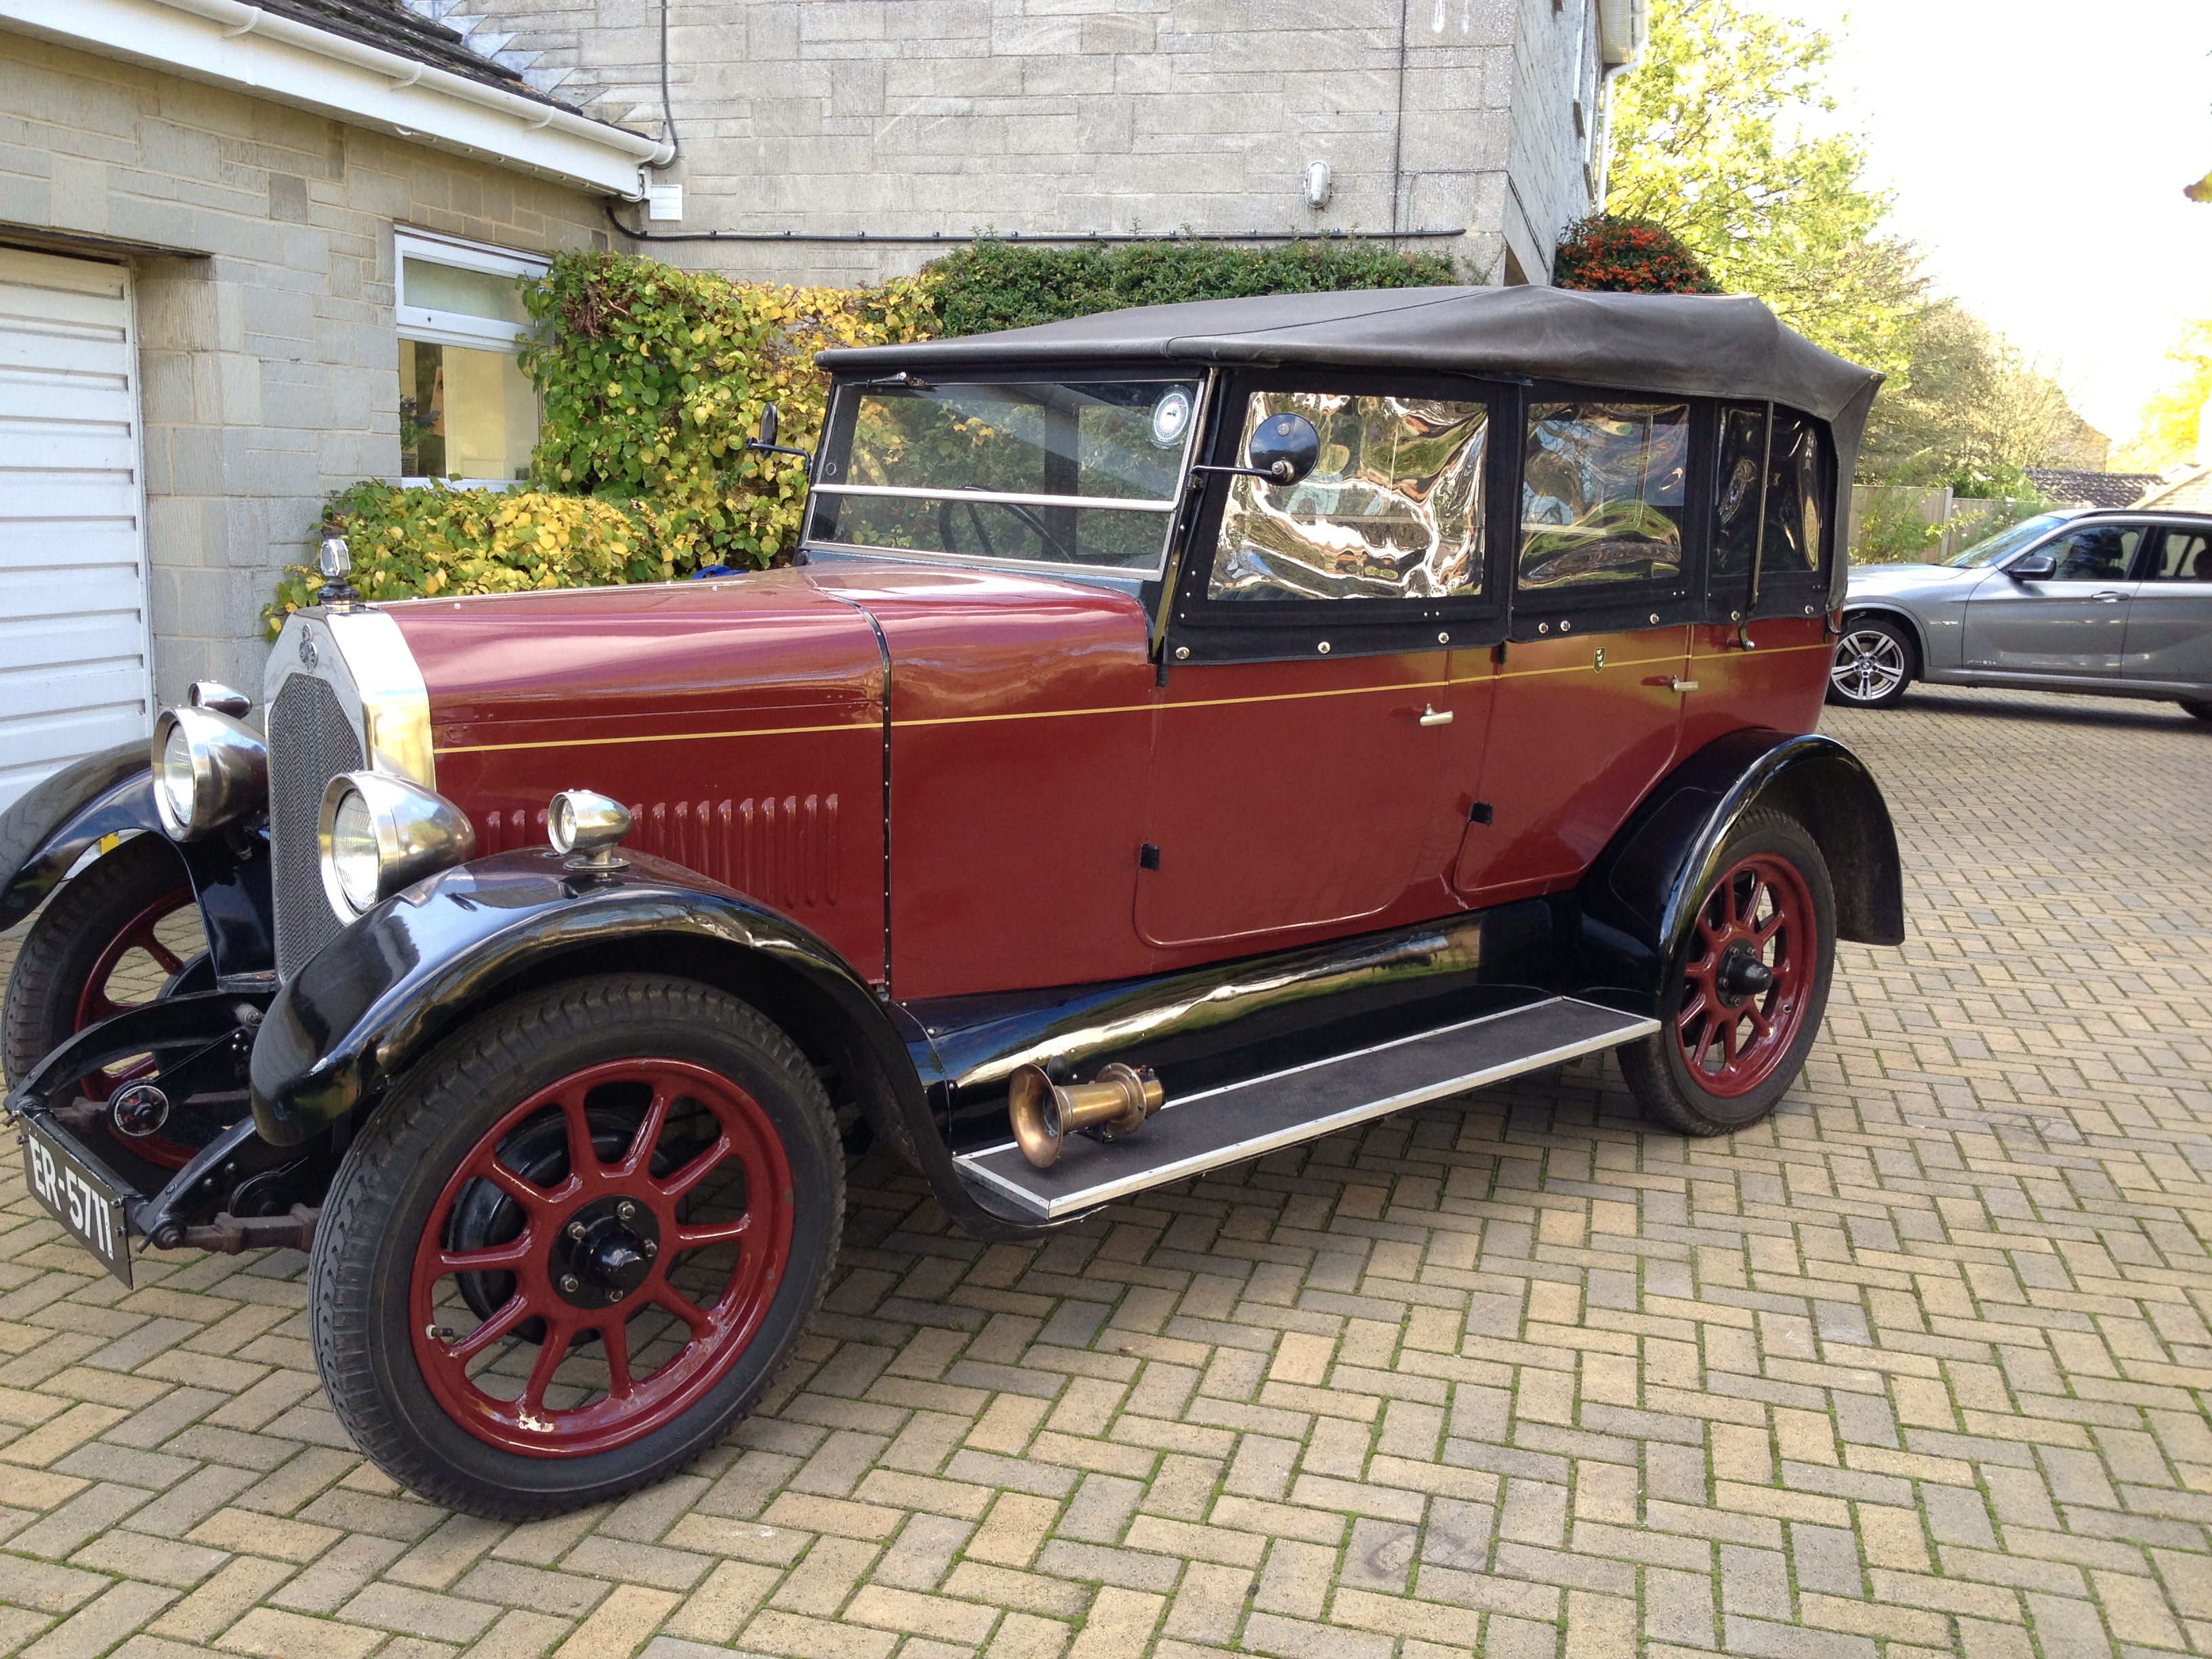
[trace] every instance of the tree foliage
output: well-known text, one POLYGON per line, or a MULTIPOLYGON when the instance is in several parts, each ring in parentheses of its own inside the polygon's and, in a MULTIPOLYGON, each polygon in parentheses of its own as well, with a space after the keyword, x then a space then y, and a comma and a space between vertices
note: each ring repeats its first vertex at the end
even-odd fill
POLYGON ((1569 226, 1554 254, 1553 280, 1559 288, 1592 291, 1669 294, 1716 294, 1723 290, 1702 262, 1675 232, 1652 222, 1601 213, 1589 216, 1569 226))
POLYGON ((1646 60, 1616 88, 1607 212, 1652 222, 1680 234, 1726 291, 1757 295, 1791 327, 1838 354, 1892 374, 1905 367, 1923 281, 1911 248, 1883 230, 1890 198, 1865 182, 1866 153, 1854 137, 1810 133, 1805 125, 1833 111, 1822 81, 1832 46, 1820 31, 1725 0, 1653 0, 1646 60))
POLYGON ((2062 386, 2029 363, 2019 349, 1953 300, 1943 299, 1923 306, 1913 315, 1910 356, 1905 372, 1876 398, 1863 448, 1860 472, 1869 479, 1949 486, 1960 495, 2014 497, 2033 494, 2025 470, 2046 465, 2101 468, 2105 441, 2075 412, 2062 386))
POLYGON ((2146 401, 2140 416, 2137 432, 2118 457, 2130 471, 2159 471, 2187 460, 2212 461, 2212 453, 2207 453, 2202 425, 2209 404, 2212 404, 2212 318, 2189 322, 2166 356, 2172 367, 2169 381, 2146 401))

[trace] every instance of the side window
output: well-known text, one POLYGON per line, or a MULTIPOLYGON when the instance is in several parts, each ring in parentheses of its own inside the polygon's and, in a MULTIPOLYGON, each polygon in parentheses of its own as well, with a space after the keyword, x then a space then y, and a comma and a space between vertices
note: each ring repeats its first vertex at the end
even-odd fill
POLYGON ((1820 568, 1823 525, 1821 438, 1815 424, 1807 417, 1777 410, 1767 493, 1766 537, 1761 559, 1762 574, 1809 574, 1820 568))
POLYGON ((1760 496, 1760 471, 1765 458, 1765 410, 1731 407, 1723 410, 1720 422, 1711 566, 1713 577, 1747 577, 1757 553, 1760 496))
POLYGON ((1302 414, 1315 425, 1322 442, 1317 466, 1304 480, 1287 489, 1247 476, 1232 479, 1206 592, 1212 600, 1429 599, 1480 595, 1484 578, 1485 464, 1489 416, 1485 404, 1311 392, 1266 392, 1252 395, 1237 453, 1243 454, 1259 422, 1279 413, 1302 414))
POLYGON ((2117 582, 2126 580, 2142 536, 2141 527, 2109 525, 2087 527, 2057 538, 2039 550, 2051 555, 2055 562, 2054 580, 2117 582))
POLYGON ((546 260, 503 250, 400 232, 395 240, 402 476, 409 483, 443 478, 501 485, 526 477, 540 423, 537 392, 520 367, 519 352, 532 326, 523 300, 522 283, 544 275, 546 260))
POLYGON ((2160 556, 2148 572, 2148 580, 2212 582, 2212 534, 2170 527, 2165 532, 2160 556))
POLYGON ((1538 402, 1530 406, 1524 449, 1518 575, 1520 591, 1549 593, 1599 592, 1629 583, 1680 582, 1690 419, 1687 403, 1538 402))

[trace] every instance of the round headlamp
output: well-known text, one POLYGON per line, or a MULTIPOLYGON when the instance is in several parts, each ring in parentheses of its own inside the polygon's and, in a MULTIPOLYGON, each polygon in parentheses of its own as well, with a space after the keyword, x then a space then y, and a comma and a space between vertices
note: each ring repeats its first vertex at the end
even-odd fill
POLYGON ((320 808, 318 833, 323 885, 331 906, 342 921, 351 921, 396 892, 429 874, 467 860, 474 854, 474 826, 457 805, 434 792, 405 780, 381 773, 364 771, 336 775, 326 787, 320 808))
POLYGON ((267 751, 260 736, 233 717, 210 708, 180 707, 165 709, 157 720, 152 744, 155 804, 164 830, 175 841, 192 841, 261 809, 267 799, 267 751))

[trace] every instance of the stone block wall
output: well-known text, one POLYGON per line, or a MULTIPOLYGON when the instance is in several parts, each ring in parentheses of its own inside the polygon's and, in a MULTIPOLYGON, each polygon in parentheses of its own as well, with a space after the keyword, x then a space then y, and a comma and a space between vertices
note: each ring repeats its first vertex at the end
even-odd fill
MULTIPOLYGON (((1589 207, 1571 110, 1576 82, 1595 77, 1591 0, 671 0, 671 99, 684 156, 667 176, 686 185, 685 222, 650 230, 947 234, 1455 229, 1465 236, 1413 245, 1451 253, 1474 280, 1501 281, 1509 234, 1526 280, 1544 281, 1558 230, 1589 207), (1316 159, 1331 163, 1335 194, 1318 212, 1303 198, 1304 170, 1316 159)), ((573 70, 560 94, 650 131, 661 125, 658 0, 467 0, 540 68, 573 70)), ((854 283, 915 268, 933 255, 927 245, 666 243, 649 250, 674 262, 781 280, 854 283)))
POLYGON ((175 252, 127 252, 137 289, 148 538, 157 697, 176 702, 193 678, 212 676, 258 691, 264 652, 260 617, 279 568, 309 554, 325 495, 360 478, 398 474, 398 398, 392 228, 399 222, 533 252, 606 243, 605 219, 597 200, 579 191, 225 89, 9 33, 0 71, 0 240, 27 232, 52 252, 125 243, 175 252))

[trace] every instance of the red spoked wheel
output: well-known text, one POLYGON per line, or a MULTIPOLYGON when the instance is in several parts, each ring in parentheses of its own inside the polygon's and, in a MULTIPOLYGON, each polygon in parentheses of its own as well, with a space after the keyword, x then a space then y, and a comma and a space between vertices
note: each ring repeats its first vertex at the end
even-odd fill
POLYGON ((1800 1073, 1820 1027, 1832 972, 1835 927, 1832 890, 1824 856, 1804 827, 1786 815, 1763 810, 1748 813, 1729 837, 1657 994, 1659 1030, 1620 1050, 1624 1078, 1647 1116, 1684 1134, 1712 1135, 1744 1128, 1765 1115, 1800 1073))
POLYGON ((416 1250, 412 1279, 414 1347, 429 1389, 456 1422, 487 1443, 534 1456, 574 1456, 620 1448, 678 1419, 744 1353, 781 1279, 791 1238, 790 1169, 773 1124, 745 1091, 696 1065, 659 1057, 592 1066, 538 1091, 483 1135, 444 1185, 416 1250), (497 1363, 507 1349, 519 1350, 520 1364, 497 1363))
POLYGON ((842 1228, 843 1168, 831 1108, 814 1064, 760 1012, 709 986, 658 976, 615 975, 546 988, 489 1010, 413 1062, 359 1129, 325 1201, 310 1261, 308 1315, 317 1364, 336 1413, 358 1444, 389 1474, 430 1501, 490 1518, 528 1520, 606 1500, 676 1472, 706 1450, 770 1387, 826 1291, 842 1228))
POLYGON ((1806 1010, 1811 965, 1819 957, 1820 934, 1807 882, 1794 865, 1781 857, 1764 854, 1741 859, 1712 884, 1694 922, 1692 952, 1685 966, 1686 991, 1674 1025, 1686 1065, 1705 1091, 1719 1097, 1741 1097, 1767 1081, 1791 1048, 1806 1010))

